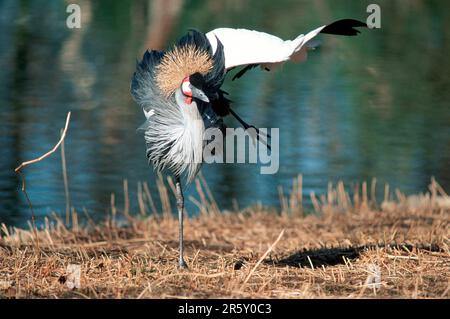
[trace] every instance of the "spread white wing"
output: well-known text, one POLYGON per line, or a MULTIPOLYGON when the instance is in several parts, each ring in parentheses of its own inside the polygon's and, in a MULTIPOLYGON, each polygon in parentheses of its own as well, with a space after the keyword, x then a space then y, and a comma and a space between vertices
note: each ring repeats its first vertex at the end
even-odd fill
POLYGON ((237 66, 252 64, 259 64, 270 69, 275 65, 290 60, 297 62, 301 62, 306 59, 307 43, 321 32, 321 30, 327 26, 323 26, 312 31, 305 35, 300 35, 293 40, 285 40, 267 33, 243 29, 221 28, 216 29, 206 34, 212 46, 214 53, 217 47, 217 38, 223 44, 225 56, 225 66, 227 70, 237 66))
POLYGON ((279 65, 287 61, 302 62, 306 60, 308 48, 312 46, 313 40, 318 34, 323 33, 342 35, 355 35, 360 32, 354 27, 367 27, 365 23, 356 20, 348 19, 339 20, 331 24, 322 26, 306 34, 302 34, 291 40, 285 40, 267 33, 243 29, 221 28, 213 30, 206 34, 206 35, 215 53, 217 46, 217 39, 223 44, 225 56, 225 68, 228 70, 234 67, 246 65, 259 65, 263 68, 270 70, 279 65))

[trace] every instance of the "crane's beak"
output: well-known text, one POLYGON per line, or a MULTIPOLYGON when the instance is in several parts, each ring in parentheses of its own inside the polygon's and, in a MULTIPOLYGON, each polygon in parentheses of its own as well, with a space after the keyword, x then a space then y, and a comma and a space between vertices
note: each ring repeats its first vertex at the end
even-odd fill
POLYGON ((210 101, 209 99, 203 91, 197 88, 192 85, 191 86, 192 95, 195 99, 196 98, 207 103, 211 102, 210 101))

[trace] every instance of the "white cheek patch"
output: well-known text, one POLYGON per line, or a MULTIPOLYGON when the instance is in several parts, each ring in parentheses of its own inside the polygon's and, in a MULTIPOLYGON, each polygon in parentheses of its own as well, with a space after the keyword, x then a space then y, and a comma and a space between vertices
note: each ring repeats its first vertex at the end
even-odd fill
POLYGON ((188 82, 183 82, 182 85, 182 90, 185 95, 190 96, 192 95, 192 92, 190 88, 190 83, 188 82))

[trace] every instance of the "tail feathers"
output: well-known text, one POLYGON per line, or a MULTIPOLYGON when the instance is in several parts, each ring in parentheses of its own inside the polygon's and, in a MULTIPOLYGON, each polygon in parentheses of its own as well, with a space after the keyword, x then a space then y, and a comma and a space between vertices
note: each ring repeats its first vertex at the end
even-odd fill
POLYGON ((354 28, 361 27, 368 27, 366 23, 357 20, 351 19, 342 19, 344 20, 339 20, 332 23, 328 25, 323 29, 322 29, 320 33, 329 34, 349 36, 355 36, 360 33, 360 31, 354 28))

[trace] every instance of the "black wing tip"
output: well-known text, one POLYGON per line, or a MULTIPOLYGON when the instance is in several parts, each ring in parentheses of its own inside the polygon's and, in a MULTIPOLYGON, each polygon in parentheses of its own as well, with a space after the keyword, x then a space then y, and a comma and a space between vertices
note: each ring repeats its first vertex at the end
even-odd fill
POLYGON ((334 22, 326 26, 320 33, 327 34, 339 35, 350 36, 355 36, 359 34, 360 30, 354 28, 364 27, 368 27, 369 26, 365 23, 361 21, 353 19, 342 19, 334 22))

